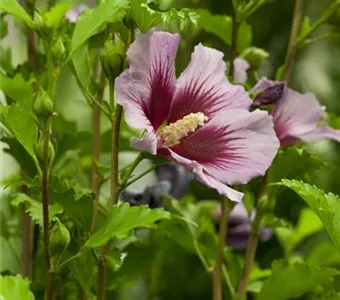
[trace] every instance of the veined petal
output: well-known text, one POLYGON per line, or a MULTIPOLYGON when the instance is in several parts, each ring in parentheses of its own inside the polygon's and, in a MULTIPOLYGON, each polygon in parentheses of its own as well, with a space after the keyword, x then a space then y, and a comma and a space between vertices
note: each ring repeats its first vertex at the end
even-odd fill
POLYGON ((146 133, 142 138, 138 139, 136 138, 131 141, 131 147, 132 147, 139 150, 146 151, 147 151, 154 155, 157 153, 157 146, 158 140, 156 134, 153 129, 152 130, 146 133))
POLYGON ((311 132, 299 135, 299 139, 300 139, 308 143, 316 142, 321 140, 324 139, 331 139, 340 142, 340 130, 334 129, 329 127, 325 125, 318 127, 312 131, 311 132))
POLYGON ((282 141, 287 138, 299 138, 303 135, 313 131, 317 128, 317 123, 324 111, 312 93, 301 94, 290 89, 286 88, 281 98, 277 103, 271 112, 273 119, 277 136, 282 141))
POLYGON ((257 110, 251 113, 245 110, 237 109, 226 110, 221 112, 196 131, 183 139, 181 143, 170 148, 179 155, 198 162, 206 173, 212 174, 217 180, 231 184, 243 184, 255 177, 264 175, 276 154, 279 147, 279 142, 275 134, 271 117, 266 112, 257 110))
POLYGON ((259 92, 254 99, 254 101, 252 105, 254 107, 258 107, 258 106, 275 104, 280 100, 283 94, 287 87, 285 82, 268 80, 266 77, 262 77, 252 89, 251 92, 259 91, 257 92, 259 92))
POLYGON ((251 104, 251 100, 242 86, 232 85, 227 79, 225 75, 226 65, 223 59, 223 53, 219 51, 200 45, 196 46, 191 58, 191 62, 178 79, 176 83, 176 90, 173 101, 171 105, 168 121, 172 123, 191 113, 201 112, 210 118, 219 111, 228 108, 238 108, 249 109, 251 104))
POLYGON ((245 83, 247 80, 247 71, 250 67, 250 64, 244 59, 240 58, 236 58, 233 62, 234 70, 234 74, 233 78, 235 82, 241 83, 245 83))
POLYGON ((179 41, 179 35, 164 32, 150 31, 146 34, 137 33, 136 39, 127 52, 127 57, 130 67, 120 76, 116 80, 116 86, 117 102, 125 108, 127 117, 126 118, 128 124, 133 127, 142 128, 147 128, 142 125, 139 120, 141 113, 145 117, 156 131, 165 119, 166 119, 175 89, 175 58, 179 41), (135 118, 135 111, 138 111, 139 117, 135 118))
POLYGON ((237 191, 229 187, 216 179, 211 175, 205 172, 200 164, 197 162, 184 157, 167 148, 161 150, 166 151, 166 155, 169 156, 172 160, 189 169, 196 175, 197 179, 207 186, 216 190, 219 194, 227 196, 231 200, 237 202, 241 202, 243 195, 243 193, 237 191))

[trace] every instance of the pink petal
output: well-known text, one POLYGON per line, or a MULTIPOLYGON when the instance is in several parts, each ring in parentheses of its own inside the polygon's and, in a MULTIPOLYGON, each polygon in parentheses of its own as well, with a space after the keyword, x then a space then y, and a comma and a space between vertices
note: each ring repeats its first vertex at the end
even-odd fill
POLYGON ((320 105, 313 94, 309 93, 305 94, 301 94, 288 88, 284 92, 282 98, 277 103, 271 112, 275 126, 276 133, 281 142, 286 139, 299 138, 303 135, 317 129, 317 123, 324 111, 324 110, 320 105))
POLYGON ((138 34, 136 39, 127 52, 127 56, 130 67, 122 75, 117 78, 115 83, 116 87, 117 102, 121 104, 126 110, 126 120, 129 125, 136 128, 147 128, 151 125, 156 130, 167 117, 175 88, 175 67, 174 63, 179 41, 179 35, 164 32, 150 31, 146 34, 138 34), (148 118, 148 122, 144 121, 148 118))
POLYGON ((310 143, 319 141, 323 139, 331 139, 340 142, 340 130, 334 129, 329 127, 325 125, 318 127, 312 131, 308 133, 299 135, 299 139, 300 139, 306 142, 310 143))
POLYGON ((158 140, 156 134, 152 129, 151 131, 147 132, 142 138, 138 139, 136 139, 136 138, 131 141, 131 147, 132 147, 139 150, 146 151, 147 151, 154 155, 157 153, 157 146, 158 140))
POLYGON ((228 108, 241 108, 248 109, 251 104, 251 100, 248 95, 241 86, 232 85, 227 79, 225 75, 226 65, 223 59, 223 53, 219 51, 200 45, 196 46, 191 58, 191 62, 178 79, 176 83, 176 90, 173 102, 171 106, 168 121, 172 123, 191 113, 203 112, 206 116, 211 117, 219 111, 228 108))
POLYGON ((261 78, 260 79, 256 84, 251 90, 252 92, 255 91, 266 89, 274 86, 282 82, 278 81, 274 81, 270 80, 266 77, 265 76, 261 78))
POLYGON ((237 58, 233 61, 234 69, 234 74, 233 78, 235 82, 241 83, 245 83, 247 80, 247 70, 249 69, 250 65, 247 61, 241 58, 237 58))
POLYGON ((168 153, 174 161, 188 168, 196 174, 197 179, 207 186, 216 190, 219 194, 227 196, 231 200, 237 202, 241 202, 243 195, 243 193, 237 191, 229 187, 221 182, 217 180, 211 175, 205 172, 202 167, 198 162, 191 160, 179 155, 170 149, 167 149, 168 153))
POLYGON ((206 172, 214 176, 217 180, 231 184, 243 184, 255 177, 264 175, 276 154, 279 147, 279 143, 274 131, 271 117, 266 112, 258 110, 251 113, 245 110, 237 109, 226 110, 221 112, 196 131, 182 140, 180 144, 170 148, 179 155, 198 162, 206 172))

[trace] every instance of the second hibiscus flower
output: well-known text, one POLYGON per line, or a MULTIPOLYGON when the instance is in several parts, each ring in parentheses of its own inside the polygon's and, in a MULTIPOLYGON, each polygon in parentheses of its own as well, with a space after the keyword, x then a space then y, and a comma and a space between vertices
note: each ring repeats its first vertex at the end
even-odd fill
POLYGON ((259 110, 250 113, 248 110, 252 102, 243 87, 230 84, 225 75, 226 66, 223 60, 223 53, 201 45, 196 46, 190 63, 178 79, 175 78, 175 58, 179 41, 179 35, 163 32, 151 31, 146 34, 138 34, 136 39, 127 52, 127 56, 130 67, 117 78, 115 83, 117 102, 125 108, 125 119, 131 127, 147 130, 145 134, 140 140, 133 140, 132 146, 169 159, 192 170, 200 181, 235 201, 241 201, 243 194, 223 184, 244 184, 253 178, 264 174, 271 163, 279 147, 279 142, 275 135, 271 118, 267 113, 259 110))

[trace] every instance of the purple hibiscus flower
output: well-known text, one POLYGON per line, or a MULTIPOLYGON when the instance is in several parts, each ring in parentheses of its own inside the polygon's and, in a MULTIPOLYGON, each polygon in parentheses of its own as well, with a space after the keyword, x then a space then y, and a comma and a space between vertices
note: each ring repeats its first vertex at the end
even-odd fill
POLYGON ((270 114, 273 118, 275 131, 280 141, 282 147, 291 145, 292 144, 299 140, 309 143, 318 141, 327 138, 340 142, 340 131, 329 127, 326 125, 319 125, 318 123, 324 112, 324 107, 322 107, 312 93, 301 94, 289 88, 282 82, 269 80, 265 77, 260 79, 258 83, 253 87, 252 91, 262 91, 257 96, 260 104, 264 98, 271 98, 271 102, 276 104, 270 112, 270 114), (264 97, 261 95, 266 95, 270 97, 264 97))
POLYGON ((254 177, 263 175, 271 163, 278 149, 279 144, 274 132, 271 117, 265 112, 258 110, 250 113, 248 110, 251 104, 251 99, 241 86, 231 85, 225 76, 225 65, 222 52, 200 45, 196 46, 190 63, 178 79, 175 78, 175 58, 179 41, 179 35, 155 31, 150 31, 146 34, 138 34, 136 39, 127 52, 127 56, 130 67, 115 80, 117 102, 125 108, 125 118, 130 127, 146 129, 146 133, 141 139, 132 141, 132 146, 169 159, 193 171, 198 180, 234 201, 241 201, 243 194, 223 184, 244 184, 254 177))
POLYGON ((81 5, 74 7, 68 11, 67 12, 65 16, 67 20, 68 19, 70 23, 76 23, 79 17, 87 8, 87 6, 85 5, 81 5))

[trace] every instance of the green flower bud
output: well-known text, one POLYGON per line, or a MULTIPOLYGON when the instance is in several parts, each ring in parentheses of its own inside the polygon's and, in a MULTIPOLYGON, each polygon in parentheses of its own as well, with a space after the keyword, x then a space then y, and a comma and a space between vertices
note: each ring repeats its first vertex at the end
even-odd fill
POLYGON ((104 71, 106 76, 110 81, 115 79, 123 70, 125 55, 124 46, 122 42, 117 35, 113 40, 113 36, 110 36, 105 43, 103 52, 101 56, 101 60, 104 71))
POLYGON ((334 2, 331 7, 332 9, 332 13, 330 15, 328 19, 328 23, 335 26, 340 26, 340 0, 335 2, 334 2))
MULTIPOLYGON (((44 164, 44 137, 41 133, 40 136, 34 148, 36 156, 39 162, 39 163, 44 164)), ((49 139, 48 148, 48 160, 49 164, 53 160, 55 153, 54 148, 52 143, 49 139)))
POLYGON ((246 49, 241 53, 240 57, 244 59, 249 62, 251 71, 257 70, 262 66, 265 61, 269 56, 269 53, 262 49, 255 47, 251 47, 246 49))
POLYGON ((67 56, 67 52, 62 39, 59 37, 54 44, 52 48, 52 52, 54 64, 57 66, 61 65, 63 63, 67 56))
POLYGON ((51 99, 47 92, 41 88, 34 101, 33 106, 33 110, 36 115, 38 119, 47 120, 51 115, 53 111, 53 104, 51 99))
POLYGON ((66 249, 68 246, 70 242, 70 234, 66 226, 59 221, 59 219, 57 219, 57 221, 54 225, 49 234, 49 240, 52 257, 58 254, 62 254, 66 249))

